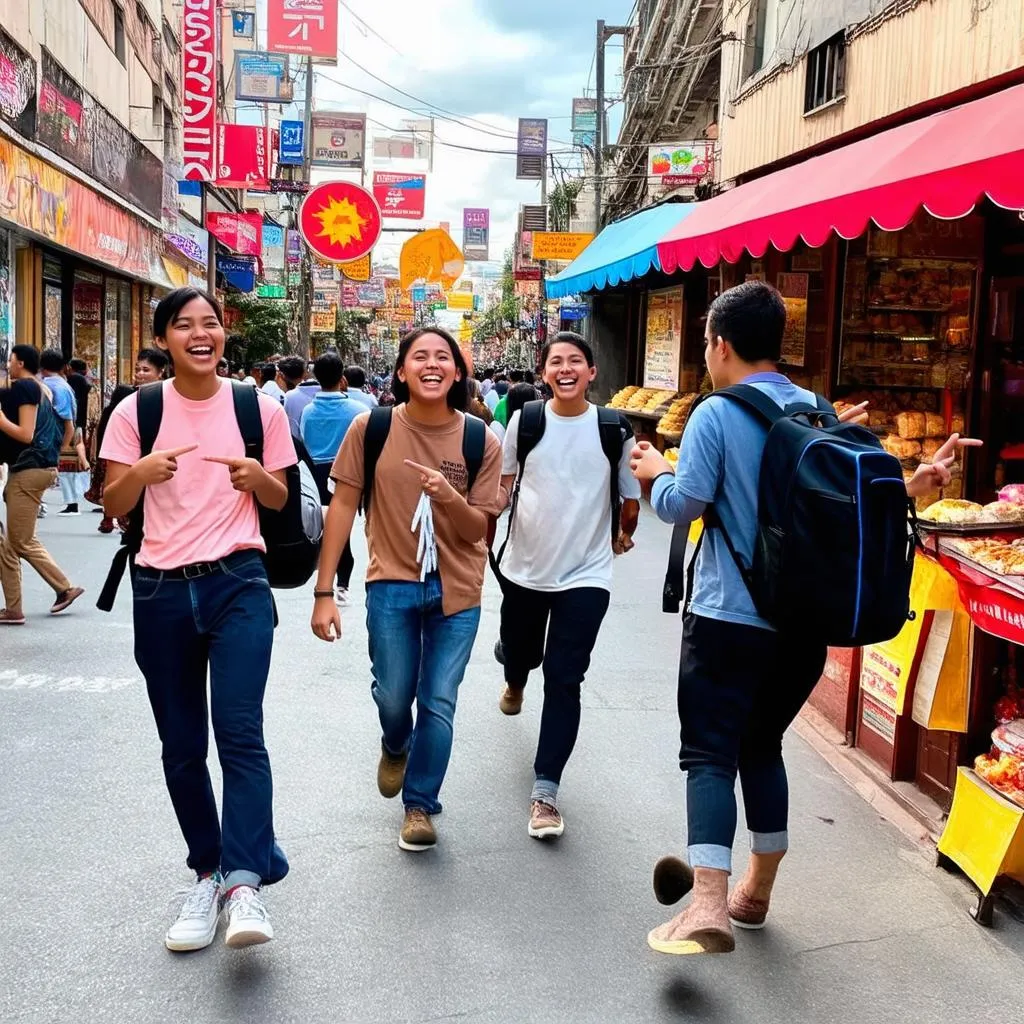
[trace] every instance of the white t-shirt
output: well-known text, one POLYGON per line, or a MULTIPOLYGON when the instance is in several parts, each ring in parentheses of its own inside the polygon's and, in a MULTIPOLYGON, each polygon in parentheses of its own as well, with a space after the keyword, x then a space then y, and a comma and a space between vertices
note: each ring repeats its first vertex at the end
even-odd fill
MULTIPOLYGON (((596 406, 591 405, 581 417, 562 417, 553 412, 549 403, 545 411, 546 423, 543 437, 526 460, 512 532, 500 567, 503 575, 520 586, 547 592, 587 587, 611 590, 613 562, 609 463, 601 447, 596 406)), ((640 486, 629 468, 633 439, 624 442, 618 473, 620 495, 624 499, 640 499, 640 486)), ((520 412, 515 413, 509 423, 503 450, 503 477, 518 472, 517 447, 520 412)))
POLYGON ((494 420, 490 425, 490 429, 498 438, 503 445, 506 434, 506 428, 498 420, 494 420))

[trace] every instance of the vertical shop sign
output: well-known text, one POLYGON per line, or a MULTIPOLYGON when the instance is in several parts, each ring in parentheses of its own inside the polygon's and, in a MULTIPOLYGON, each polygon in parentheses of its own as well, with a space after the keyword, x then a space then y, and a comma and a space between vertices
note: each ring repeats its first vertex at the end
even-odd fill
POLYGON ((270 148, 265 127, 221 123, 218 127, 219 164, 216 184, 223 187, 269 191, 270 148))
POLYGON ((279 53, 292 53, 310 57, 326 63, 336 63, 338 51, 338 19, 339 3, 335 0, 267 0, 267 28, 268 50, 279 53))
POLYGON ((268 270, 276 270, 283 271, 285 267, 285 232, 282 227, 268 223, 263 225, 262 234, 262 256, 264 268, 268 270))
POLYGON ((543 178, 547 153, 547 141, 548 123, 547 119, 520 118, 518 122, 517 153, 517 178, 527 180, 539 180, 543 178))
POLYGON ((311 161, 314 166, 356 169, 363 169, 366 126, 366 115, 358 113, 314 112, 311 116, 311 161))
POLYGON ((803 367, 805 362, 808 309, 809 277, 808 273, 778 273, 777 278, 777 286, 786 307, 787 316, 781 351, 781 362, 790 366, 803 367))
POLYGON ((304 160, 304 122, 297 120, 283 120, 280 126, 280 150, 278 156, 278 164, 285 166, 294 166, 301 165, 304 160))
POLYGON ((574 144, 579 146, 592 147, 596 140, 597 118, 597 98, 574 98, 572 102, 572 113, 571 126, 574 144))
POLYGON ((184 0, 182 97, 183 103, 183 122, 182 137, 185 180, 212 181, 216 175, 216 28, 218 0, 184 0))
POLYGON ((463 253, 466 261, 487 261, 489 257, 489 209, 483 208, 465 208, 463 215, 463 253))

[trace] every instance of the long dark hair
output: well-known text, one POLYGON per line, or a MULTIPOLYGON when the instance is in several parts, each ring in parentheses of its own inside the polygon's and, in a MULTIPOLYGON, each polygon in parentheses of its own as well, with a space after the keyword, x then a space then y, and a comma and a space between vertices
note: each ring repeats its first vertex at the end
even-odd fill
POLYGON ((392 378, 391 390, 396 404, 408 403, 410 395, 407 383, 399 378, 399 373, 410 350, 415 342, 425 335, 434 334, 441 338, 448 344, 460 378, 454 382, 447 395, 447 403, 450 409, 465 412, 468 402, 468 387, 467 382, 469 375, 468 365, 454 337, 444 329, 437 327, 422 327, 414 330, 405 336, 401 341, 392 378))

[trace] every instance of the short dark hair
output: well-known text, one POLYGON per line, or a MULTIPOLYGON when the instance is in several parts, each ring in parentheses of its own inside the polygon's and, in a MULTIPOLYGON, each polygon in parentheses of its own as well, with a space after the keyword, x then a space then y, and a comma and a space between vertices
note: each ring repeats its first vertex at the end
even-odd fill
POLYGON ((40 353, 35 347, 27 344, 15 344, 11 350, 11 354, 20 361, 28 372, 34 375, 38 374, 40 369, 40 353))
POLYGON ((779 362, 787 315, 785 304, 780 294, 775 288, 763 281, 749 281, 726 290, 712 302, 708 311, 709 332, 712 339, 719 337, 728 342, 743 362, 754 363, 765 361, 779 362))
POLYGON ((273 363, 266 363, 259 367, 261 383, 265 384, 274 381, 277 375, 277 366, 273 363))
POLYGON ((159 349, 151 347, 140 349, 136 360, 148 363, 156 369, 162 372, 166 369, 169 364, 169 358, 166 353, 159 349))
POLYGON ((360 391, 366 385, 366 375, 363 369, 356 365, 352 365, 345 368, 344 375, 350 387, 360 391))
POLYGON ((154 312, 153 323, 153 335, 157 338, 164 338, 169 326, 185 306, 197 299, 203 299, 211 306, 218 321, 222 326, 224 321, 222 307, 216 298, 203 290, 191 287, 184 287, 172 291, 161 300, 154 312))
POLYGON ((592 348, 582 336, 574 332, 564 331, 558 333, 543 346, 541 357, 541 365, 546 366, 552 348, 555 344, 564 343, 570 344, 577 348, 584 356, 588 367, 594 367, 595 362, 592 348))
POLYGON ((526 370, 523 375, 523 379, 525 383, 533 385, 535 381, 535 376, 534 372, 530 370, 526 370))
POLYGON ((468 402, 468 393, 467 380, 469 373, 465 359, 454 337, 441 327, 422 327, 414 330, 405 336, 400 344, 393 374, 391 390, 397 405, 408 402, 410 395, 408 384, 399 378, 399 373, 410 350, 415 342, 424 335, 434 334, 443 339, 449 346, 457 369, 460 373, 461 379, 455 381, 447 395, 447 403, 450 409, 465 412, 468 402))
POLYGON ((524 382, 524 371, 517 369, 515 369, 509 372, 509 379, 513 384, 524 382))
POLYGON ((305 379, 307 370, 306 361, 300 357, 296 356, 291 356, 283 359, 278 363, 278 368, 287 381, 293 384, 299 384, 305 379))
POLYGON ((49 372, 60 373, 66 364, 66 360, 60 350, 50 348, 42 351, 39 357, 39 364, 41 369, 49 372))
POLYGON ((77 358, 73 358, 68 363, 68 365, 73 372, 85 375, 88 371, 88 367, 85 360, 77 358))
POLYGON ((526 403, 537 400, 539 396, 535 387, 528 383, 518 383, 510 389, 506 397, 506 405, 507 423, 515 412, 520 411, 526 403))
POLYGON ((319 356, 314 363, 314 376, 324 390, 332 390, 337 387, 343 377, 347 376, 343 361, 338 353, 333 351, 328 351, 319 356))

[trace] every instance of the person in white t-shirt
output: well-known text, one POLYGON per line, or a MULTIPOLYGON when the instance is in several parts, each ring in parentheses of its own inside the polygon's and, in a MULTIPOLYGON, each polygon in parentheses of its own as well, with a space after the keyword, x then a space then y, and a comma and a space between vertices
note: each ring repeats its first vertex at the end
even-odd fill
POLYGON ((508 543, 499 558, 503 593, 500 651, 505 668, 506 686, 499 705, 506 716, 520 713, 529 672, 543 664, 544 699, 528 835, 540 839, 562 835, 565 825, 557 806, 558 788, 577 738, 581 715, 581 688, 610 598, 614 555, 630 550, 639 515, 640 486, 629 470, 634 437, 625 419, 612 417, 602 428, 598 409, 587 400, 587 391, 597 373, 591 348, 580 335, 562 331, 543 349, 544 378, 555 395, 545 406, 528 405, 510 419, 504 446, 502 484, 508 492, 516 485, 508 543), (526 456, 519 481, 519 445, 537 434, 533 423, 543 422, 543 434, 526 456), (621 511, 613 531, 613 509, 621 501, 621 511), (531 423, 528 434, 520 434, 523 422, 531 423), (602 443, 602 433, 612 441, 602 443))

